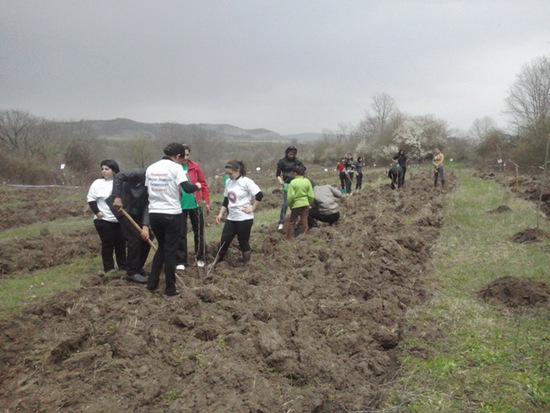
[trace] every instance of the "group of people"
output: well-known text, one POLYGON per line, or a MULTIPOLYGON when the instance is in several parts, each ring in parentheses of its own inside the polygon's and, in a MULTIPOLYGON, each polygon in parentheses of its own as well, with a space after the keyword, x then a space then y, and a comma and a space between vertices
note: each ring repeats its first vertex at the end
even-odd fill
MULTIPOLYGON (((391 189, 398 189, 403 187, 405 182, 405 176, 407 169, 408 158, 403 150, 399 150, 398 154, 393 157, 394 164, 389 168, 388 175, 391 181, 391 189)), ((434 182, 434 187, 437 187, 438 180, 443 188, 445 186, 444 167, 443 169, 444 155, 439 148, 435 148, 434 154, 432 162, 433 166, 434 182)))
POLYGON ((336 167, 336 169, 339 174, 341 193, 350 194, 352 193, 352 189, 354 176, 356 176, 356 181, 355 190, 359 190, 362 189, 364 158, 358 155, 357 160, 353 160, 353 155, 349 152, 346 156, 341 158, 336 167))
MULTIPOLYGON (((194 239, 195 264, 199 267, 206 266, 205 215, 211 211, 208 185, 199 163, 190 160, 190 146, 174 142, 165 147, 162 159, 145 168, 122 173, 115 160, 103 160, 100 165, 103 177, 94 181, 88 190, 87 201, 94 214, 94 224, 101 241, 101 254, 104 273, 124 269, 128 281, 144 284, 153 292, 158 288, 161 271, 164 267, 167 296, 179 295, 175 282, 177 270, 184 270, 188 264, 187 221, 191 222, 194 239), (156 248, 150 272, 146 272, 144 267, 151 248, 156 248), (158 248, 151 242, 154 236, 157 240, 158 248)), ((355 173, 357 178, 355 189, 362 189, 363 157, 359 156, 355 162, 350 152, 338 164, 341 190, 329 185, 317 185, 306 177, 306 167, 297 157, 297 147, 289 146, 277 164, 276 179, 282 190, 282 202, 277 229, 284 230, 287 239, 292 239, 297 230, 305 233, 320 221, 331 225, 340 219, 339 200, 345 193, 350 194, 355 173), (290 217, 286 216, 290 207, 290 217)), ((242 161, 232 160, 225 164, 226 177, 221 208, 215 219, 216 224, 221 224, 226 216, 218 249, 210 269, 223 260, 233 240, 237 237, 242 256, 242 261, 246 266, 251 256, 250 237, 254 219, 254 213, 263 197, 261 189, 247 174, 246 168, 242 161)), ((404 185, 408 159, 403 150, 392 159, 397 163, 389 171, 392 189, 400 188, 404 185)), ((444 185, 443 154, 437 149, 433 161, 435 187, 438 180, 444 185)))
MULTIPOLYGON (((144 284, 153 292, 158 288, 161 272, 164 267, 166 289, 165 293, 169 296, 179 295, 175 282, 177 270, 184 270, 188 262, 187 233, 187 220, 190 220, 194 234, 196 266, 205 267, 206 247, 204 236, 204 211, 210 212, 210 202, 208 186, 199 164, 190 160, 190 147, 174 141, 165 147, 163 158, 144 169, 121 173, 115 160, 105 160, 100 163, 103 178, 93 181, 87 195, 87 201, 94 214, 94 224, 101 241, 101 254, 104 273, 115 271, 115 258, 118 269, 126 271, 128 281, 144 284), (158 243, 149 274, 145 272, 144 266, 151 248, 153 234, 158 243)), ((224 201, 215 222, 219 224, 227 211, 227 217, 222 233, 219 250, 214 264, 222 260, 233 239, 237 235, 245 264, 250 258, 249 238, 255 210, 263 195, 260 189, 251 179, 247 178, 244 163, 230 160, 224 167, 228 178, 224 191, 224 201)))
POLYGON ((297 147, 289 146, 285 151, 285 156, 277 162, 276 179, 282 188, 283 196, 283 201, 279 217, 278 230, 284 230, 287 239, 292 239, 297 229, 304 234, 311 228, 317 225, 317 221, 325 222, 331 225, 340 218, 338 199, 342 197, 342 192, 329 185, 318 185, 305 177, 307 167, 297 157, 297 147), (288 207, 291 211, 290 216, 286 218, 288 207))

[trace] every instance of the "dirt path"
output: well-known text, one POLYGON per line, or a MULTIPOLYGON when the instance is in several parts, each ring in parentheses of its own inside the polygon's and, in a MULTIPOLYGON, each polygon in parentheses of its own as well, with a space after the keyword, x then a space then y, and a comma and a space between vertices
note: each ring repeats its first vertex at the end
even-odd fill
MULTIPOLYGON (((375 408, 385 396, 383 384, 395 376, 398 367, 396 357, 404 330, 404 312, 426 299, 422 278, 441 225, 442 192, 433 190, 429 177, 415 176, 402 191, 391 191, 387 185, 346 197, 338 225, 319 227, 289 243, 270 228, 253 227, 252 243, 254 250, 250 267, 241 268, 236 249, 231 248, 228 259, 207 276, 205 271, 191 268, 180 276, 181 297, 173 298, 150 294, 143 288, 114 278, 88 277, 79 290, 62 293, 26 309, 24 315, 0 324, 0 408, 10 412, 60 411, 65 412, 315 412, 348 412, 375 408)), ((208 245, 213 252, 217 243, 208 245)))

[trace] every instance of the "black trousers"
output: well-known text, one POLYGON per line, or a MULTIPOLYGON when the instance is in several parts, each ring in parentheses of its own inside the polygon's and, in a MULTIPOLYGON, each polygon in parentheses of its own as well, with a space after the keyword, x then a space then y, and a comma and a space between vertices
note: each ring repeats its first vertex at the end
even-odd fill
POLYGON ((355 190, 360 189, 362 188, 362 184, 363 174, 362 172, 358 173, 357 172, 356 179, 356 185, 355 190))
POLYGON ((340 216, 339 212, 333 213, 335 214, 322 215, 320 214, 318 209, 316 208, 310 208, 309 211, 308 220, 308 224, 309 228, 313 227, 315 224, 315 220, 317 220, 323 222, 328 223, 331 225, 339 220, 340 216))
POLYGON ((197 260, 204 260, 206 252, 205 248, 204 231, 204 218, 202 208, 197 208, 195 209, 186 209, 182 210, 182 216, 180 228, 180 236, 177 248, 177 264, 182 264, 187 265, 188 261, 187 223, 187 217, 191 222, 194 238, 194 252, 197 260))
POLYGON ((405 176, 407 168, 405 167, 400 167, 400 171, 401 170, 398 177, 398 185, 399 187, 403 187, 405 182, 405 176))
MULTIPOLYGON (((149 243, 141 238, 141 235, 138 231, 124 215, 119 218, 121 229, 127 244, 127 260, 126 267, 127 275, 131 276, 137 274, 143 274, 143 266, 144 266, 151 248, 149 243)), ((141 228, 143 224, 143 214, 137 215, 129 214, 141 228)))
POLYGON ((237 236, 240 248, 242 252, 246 252, 251 250, 249 243, 250 236, 253 223, 253 219, 242 221, 234 221, 226 220, 222 233, 220 243, 220 251, 223 255, 228 249, 235 236, 237 236))
POLYGON ((343 172, 340 172, 339 175, 340 183, 342 191, 346 189, 347 173, 343 172))
POLYGON ((150 213, 151 227, 157 239, 158 244, 158 248, 153 259, 152 266, 147 285, 148 289, 153 290, 157 288, 159 282, 160 274, 164 264, 164 269, 166 281, 166 294, 172 294, 176 292, 175 277, 177 250, 177 244, 180 232, 180 226, 181 214, 172 215, 168 214, 150 213))
POLYGON ((113 257, 113 251, 116 257, 116 262, 119 268, 125 269, 126 263, 126 243, 119 223, 97 219, 93 222, 101 241, 101 253, 104 270, 106 272, 115 269, 115 263, 113 257))

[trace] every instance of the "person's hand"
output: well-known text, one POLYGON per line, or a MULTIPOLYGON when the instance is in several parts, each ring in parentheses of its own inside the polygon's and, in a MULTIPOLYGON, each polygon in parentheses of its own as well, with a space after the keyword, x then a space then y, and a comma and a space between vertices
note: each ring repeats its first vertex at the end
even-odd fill
POLYGON ((103 212, 98 212, 96 215, 98 219, 103 219, 104 217, 105 216, 103 212))
POLYGON ((222 214, 218 214, 216 217, 215 221, 217 225, 218 224, 219 225, 221 223, 223 215, 222 217, 222 214))
POLYGON ((113 208, 118 211, 120 211, 123 207, 123 205, 120 197, 115 197, 113 203, 113 208))
POLYGON ((243 212, 249 214, 247 213, 252 213, 254 210, 253 206, 249 204, 245 205, 242 209, 243 212))
POLYGON ((197 189, 201 189, 202 187, 200 183, 198 181, 195 185, 199 188, 197 189))
POLYGON ((149 227, 144 225, 141 232, 141 238, 145 241, 147 241, 148 240, 150 236, 149 227))
POLYGON ((206 211, 207 216, 210 213, 211 209, 209 204, 205 204, 204 206, 206 211))

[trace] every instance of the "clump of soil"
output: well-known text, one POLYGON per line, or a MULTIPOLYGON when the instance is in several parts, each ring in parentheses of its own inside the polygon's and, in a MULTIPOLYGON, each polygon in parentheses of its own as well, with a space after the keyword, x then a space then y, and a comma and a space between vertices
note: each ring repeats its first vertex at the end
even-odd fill
POLYGON ((493 172, 485 173, 487 172, 477 172, 473 174, 474 177, 485 180, 490 180, 495 178, 496 174, 493 172))
POLYGON ((511 208, 506 205, 501 205, 496 208, 492 210, 487 211, 487 213, 493 213, 491 214, 498 213, 512 212, 511 208))
POLYGON ((549 239, 549 234, 541 229, 531 228, 533 229, 528 229, 521 231, 517 233, 512 236, 511 241, 517 243, 529 243, 540 242, 545 239, 549 239))
POLYGON ((487 301, 491 301, 499 303, 508 307, 518 307, 541 306, 548 305, 550 296, 550 288, 547 284, 529 279, 524 279, 508 276, 499 278, 495 280, 485 287, 478 293, 479 297, 487 301))

